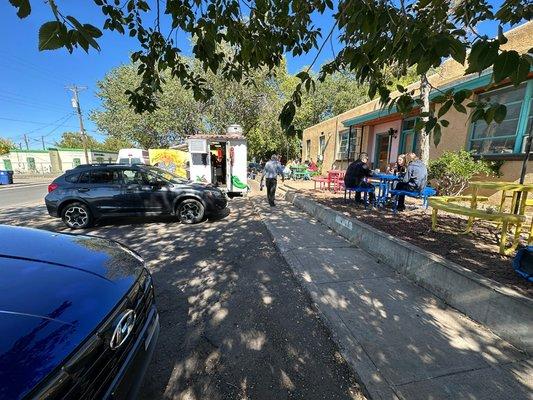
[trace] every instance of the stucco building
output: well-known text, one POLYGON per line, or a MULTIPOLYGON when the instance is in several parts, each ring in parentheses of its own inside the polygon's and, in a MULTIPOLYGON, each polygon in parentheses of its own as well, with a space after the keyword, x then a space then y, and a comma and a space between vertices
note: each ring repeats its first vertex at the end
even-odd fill
MULTIPOLYGON (((83 149, 60 148, 50 148, 46 150, 12 150, 8 153, 0 156, 0 169, 11 170, 20 173, 59 173, 73 168, 81 164, 85 164, 85 153, 83 149)), ((88 149, 88 155, 89 163, 115 163, 118 155, 116 152, 101 151, 88 149)))
MULTIPOLYGON (((533 120, 533 72, 529 73, 528 81, 517 87, 510 85, 503 85, 493 90, 484 91, 485 86, 491 82, 492 70, 486 70, 480 75, 476 74, 464 75, 465 67, 451 59, 445 61, 437 73, 428 78, 432 86, 444 90, 472 89, 474 93, 473 97, 490 97, 491 101, 507 105, 507 116, 501 124, 492 123, 489 127, 484 121, 470 122, 467 114, 460 113, 453 108, 446 114, 445 119, 449 121, 449 126, 442 129, 442 139, 437 147, 431 142, 430 158, 436 158, 445 151, 468 150, 487 159, 503 161, 500 179, 512 181, 519 178, 521 163, 524 158, 525 139, 533 120)), ((323 171, 334 168, 345 169, 350 161, 354 160, 360 152, 367 152, 373 168, 385 169, 388 164, 394 162, 399 154, 410 152, 419 152, 417 146, 417 134, 413 129, 418 113, 404 117, 393 108, 389 111, 380 107, 378 98, 331 118, 304 130, 302 140, 302 160, 323 159, 323 171)), ((533 47, 533 22, 528 22, 505 33, 509 41, 501 48, 516 50, 523 54, 533 47)), ((530 161, 526 181, 533 182, 533 161, 530 161)), ((409 90, 418 90, 419 82, 409 86, 409 90)), ((438 95, 438 91, 431 91, 430 99, 438 95)), ((436 114, 440 106, 433 104, 436 114)), ((398 91, 391 96, 399 96, 398 91)), ((464 105, 472 100, 466 99, 464 105)))

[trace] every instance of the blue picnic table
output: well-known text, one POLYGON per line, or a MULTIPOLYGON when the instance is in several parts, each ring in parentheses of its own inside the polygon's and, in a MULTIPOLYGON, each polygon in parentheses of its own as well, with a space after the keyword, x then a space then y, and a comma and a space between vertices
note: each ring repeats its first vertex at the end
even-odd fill
POLYGON ((380 173, 374 174, 369 178, 377 181, 378 193, 376 197, 376 204, 379 206, 383 206, 385 205, 390 191, 392 187, 393 182, 399 180, 398 176, 393 174, 380 173))

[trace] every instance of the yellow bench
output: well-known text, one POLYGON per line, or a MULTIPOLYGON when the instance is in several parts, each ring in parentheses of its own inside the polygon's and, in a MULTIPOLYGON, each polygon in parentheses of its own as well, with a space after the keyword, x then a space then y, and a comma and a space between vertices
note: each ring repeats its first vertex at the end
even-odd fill
MULTIPOLYGON (((502 222, 500 244, 500 254, 508 254, 514 251, 518 244, 522 224, 525 220, 525 216, 507 213, 497 212, 491 212, 475 209, 465 206, 454 204, 455 201, 465 201, 470 200, 465 196, 457 196, 461 198, 453 197, 433 197, 429 199, 429 203, 432 208, 432 229, 437 232, 437 215, 439 210, 445 211, 453 214, 457 214, 489 221, 502 222), (505 248, 507 237, 507 232, 510 225, 515 225, 515 230, 513 242, 511 248, 506 251, 505 248)), ((480 195, 476 200, 480 201, 480 195)), ((468 232, 469 228, 465 231, 468 232)))

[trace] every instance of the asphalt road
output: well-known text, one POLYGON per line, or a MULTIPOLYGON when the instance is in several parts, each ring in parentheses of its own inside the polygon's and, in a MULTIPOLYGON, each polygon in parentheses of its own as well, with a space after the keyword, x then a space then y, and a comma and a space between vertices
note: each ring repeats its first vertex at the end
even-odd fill
MULTIPOLYGON (((310 300, 297 283, 290 270, 276 250, 268 233, 247 199, 232 199, 231 212, 225 218, 192 226, 181 225, 172 218, 108 220, 86 232, 119 240, 137 250, 145 259, 153 275, 161 323, 161 331, 154 359, 148 369, 140 397, 146 399, 218 400, 223 399, 361 399, 362 395, 354 377, 310 304, 310 300)), ((0 223, 39 227, 51 230, 65 230, 60 221, 49 217, 42 206, 21 206, 2 209, 0 223)))
POLYGON ((44 204, 44 197, 46 196, 47 192, 48 183, 40 183, 38 184, 23 185, 17 186, 19 185, 0 186, 0 209, 10 207, 26 204, 38 204, 36 203, 44 204))

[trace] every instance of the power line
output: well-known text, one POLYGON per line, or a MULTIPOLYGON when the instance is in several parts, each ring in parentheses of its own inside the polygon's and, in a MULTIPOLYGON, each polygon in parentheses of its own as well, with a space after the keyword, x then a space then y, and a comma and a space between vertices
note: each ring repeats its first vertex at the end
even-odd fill
POLYGON ((14 105, 27 107, 39 109, 47 111, 64 111, 65 107, 58 107, 50 105, 38 104, 14 98, 12 98, 0 94, 0 102, 7 102, 14 105))
MULTIPOLYGON (((41 122, 24 120, 16 119, 5 117, 0 117, 0 120, 3 120, 15 122, 27 123, 41 125, 51 125, 54 123, 45 122, 41 122)), ((73 126, 69 126, 68 127, 73 128, 77 128, 79 127, 73 126)))
POLYGON ((58 123, 66 118, 69 119, 73 116, 73 112, 72 112, 67 113, 67 114, 55 121, 47 124, 43 126, 32 130, 27 133, 30 134, 45 128, 49 126, 54 125, 57 123, 58 123))
POLYGON ((48 100, 31 98, 24 96, 24 97, 14 92, 11 92, 2 88, 0 91, 0 96, 1 96, 9 100, 15 100, 42 106, 58 108, 64 108, 64 104, 50 103, 48 100))

